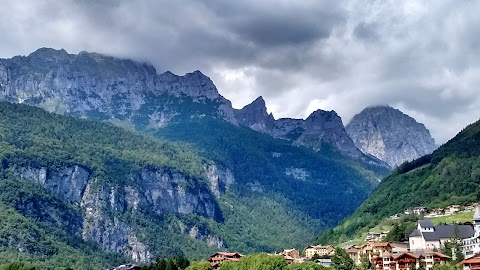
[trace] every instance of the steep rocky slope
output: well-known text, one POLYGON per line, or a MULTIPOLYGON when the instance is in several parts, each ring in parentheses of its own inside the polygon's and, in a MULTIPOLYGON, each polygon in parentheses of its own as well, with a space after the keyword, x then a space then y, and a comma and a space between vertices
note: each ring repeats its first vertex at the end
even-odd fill
POLYGON ((367 108, 355 116, 346 127, 348 134, 352 139, 355 145, 362 151, 388 163, 390 166, 395 167, 407 161, 411 161, 432 152, 436 149, 435 141, 431 136, 429 130, 422 124, 398 110, 388 106, 378 106, 367 108))

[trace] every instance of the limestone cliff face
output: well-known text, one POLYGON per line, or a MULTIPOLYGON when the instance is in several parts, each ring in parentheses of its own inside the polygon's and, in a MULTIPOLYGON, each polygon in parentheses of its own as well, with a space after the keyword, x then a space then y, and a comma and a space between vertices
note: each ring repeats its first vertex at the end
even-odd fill
POLYGON ((398 110, 388 106, 369 107, 356 115, 346 127, 348 133, 357 147, 365 153, 372 155, 383 161, 387 162, 390 166, 395 167, 406 161, 410 161, 432 152, 436 149, 435 141, 431 136, 429 130, 422 124, 398 110))
MULTIPOLYGON (((79 165, 67 166, 57 169, 50 169, 45 167, 13 166, 9 170, 22 180, 37 183, 66 201, 72 204, 72 208, 60 211, 55 210, 55 205, 49 202, 39 202, 45 211, 39 212, 29 204, 25 205, 19 205, 18 210, 24 214, 45 221, 49 221, 86 240, 96 242, 105 250, 125 254, 134 261, 141 262, 153 260, 151 248, 141 240, 136 224, 123 218, 124 213, 143 213, 160 216, 167 213, 183 215, 194 214, 220 222, 224 219, 215 199, 234 181, 233 175, 227 170, 221 169, 214 164, 205 167, 205 175, 211 184, 203 183, 195 179, 191 179, 185 174, 172 172, 168 169, 144 169, 127 176, 128 180, 122 184, 114 184, 100 181, 92 175, 88 168, 79 165)), ((178 233, 183 233, 195 239, 205 242, 207 246, 221 248, 226 246, 222 238, 213 234, 206 228, 191 227, 181 224, 178 228, 178 233)))
POLYGON ((40 107, 52 112, 69 114, 75 116, 106 120, 136 121, 156 126, 161 126, 166 124, 176 116, 186 111, 180 112, 182 106, 188 103, 199 104, 193 107, 198 109, 188 112, 193 115, 210 114, 215 117, 222 118, 235 124, 236 120, 230 102, 220 95, 210 79, 198 71, 181 76, 177 76, 169 72, 158 75, 152 66, 129 60, 124 60, 93 53, 82 52, 77 55, 68 54, 67 51, 42 48, 26 57, 20 56, 5 60, 0 60, 0 99, 18 103, 23 103, 40 107), (177 97, 174 102, 168 97, 177 97))

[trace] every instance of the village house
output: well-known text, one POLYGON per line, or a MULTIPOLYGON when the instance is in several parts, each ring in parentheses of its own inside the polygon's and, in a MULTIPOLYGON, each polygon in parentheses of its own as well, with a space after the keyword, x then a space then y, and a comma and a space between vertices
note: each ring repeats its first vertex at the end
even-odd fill
POLYGON ((297 261, 300 259, 300 255, 298 250, 296 249, 285 249, 279 254, 282 255, 287 262, 288 263, 292 263, 297 261))
POLYGON ((360 261, 365 258, 366 258, 370 261, 377 257, 382 257, 385 252, 387 252, 391 253, 392 251, 392 246, 387 242, 367 242, 359 247, 359 255, 360 261))
POLYGON ((445 210, 445 214, 447 215, 451 215, 456 213, 460 211, 461 210, 461 206, 459 205, 450 205, 452 206, 448 206, 445 210))
POLYGON ((392 253, 404 253, 409 251, 409 246, 408 242, 401 242, 393 241, 395 242, 390 242, 390 244, 392 247, 392 253))
POLYGON ((415 208, 414 208, 412 212, 414 213, 412 214, 418 215, 422 215, 426 213, 427 211, 428 210, 424 207, 417 207, 415 208))
MULTIPOLYGON (((393 252, 392 243, 372 243, 367 243, 361 246, 347 248, 346 251, 355 264, 360 265, 366 258, 374 265, 376 270, 396 270, 409 269, 413 266, 417 268, 421 266, 427 270, 432 268, 436 265, 446 264, 451 258, 441 253, 430 250, 411 252, 393 252)), ((404 251, 405 246, 401 244, 397 248, 404 251)))
POLYGON ((463 270, 480 270, 480 254, 476 254, 470 258, 466 259, 459 263, 463 265, 463 270))
POLYGON ((346 249, 345 250, 350 257, 354 262, 355 264, 359 264, 360 262, 359 249, 357 247, 353 246, 346 249))
POLYGON ((474 209, 478 206, 480 206, 480 204, 478 203, 474 203, 470 204, 464 207, 463 210, 464 211, 466 212, 476 210, 474 209))
POLYGON ((332 259, 328 258, 323 258, 325 259, 319 259, 315 260, 315 263, 320 265, 324 267, 328 267, 332 266, 333 262, 332 263, 332 259))
POLYGON ((435 208, 437 209, 433 209, 426 214, 425 217, 427 218, 431 218, 435 217, 444 216, 445 212, 443 208, 435 208))
POLYGON ((375 265, 377 270, 397 270, 417 268, 423 268, 427 270, 432 269, 436 265, 442 265, 448 262, 451 258, 441 253, 429 250, 425 251, 419 252, 409 252, 394 254, 385 253, 381 260, 376 260, 375 265))
POLYGON ((304 250, 305 257, 311 259, 315 254, 321 257, 330 256, 336 255, 335 254, 335 249, 333 246, 329 245, 325 246, 319 245, 314 246, 312 245, 308 245, 304 250))
POLYGON ((409 236, 409 243, 410 251, 417 251, 433 249, 439 250, 444 246, 445 242, 451 240, 455 229, 458 228, 458 236, 462 239, 467 239, 473 237, 474 233, 474 229, 471 225, 453 224, 437 226, 433 225, 432 221, 428 220, 419 220, 416 228, 409 236))
POLYGON ((367 233, 367 235, 365 239, 365 241, 381 241, 388 235, 389 231, 385 231, 383 232, 371 232, 367 233))
POLYGON ((392 246, 387 242, 368 242, 360 246, 354 246, 344 249, 347 253, 354 262, 355 264, 359 265, 363 260, 367 259, 371 261, 375 258, 381 256, 386 252, 392 252, 392 246))
POLYGON ((243 255, 239 253, 229 252, 218 252, 210 256, 209 261, 211 265, 214 269, 218 269, 221 263, 225 262, 223 261, 228 261, 237 262, 243 255))
POLYGON ((400 218, 400 214, 396 214, 392 215, 388 218, 394 220, 398 220, 400 218))

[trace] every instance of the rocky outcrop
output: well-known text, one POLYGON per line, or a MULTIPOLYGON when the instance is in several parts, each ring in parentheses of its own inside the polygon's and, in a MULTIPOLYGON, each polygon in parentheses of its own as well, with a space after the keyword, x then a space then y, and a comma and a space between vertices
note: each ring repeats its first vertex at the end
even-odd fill
POLYGON ((18 172, 19 178, 33 181, 42 185, 51 191, 58 194, 65 199, 73 203, 79 203, 81 199, 90 177, 90 172, 82 166, 75 165, 73 166, 66 166, 57 171, 55 170, 49 170, 47 175, 47 168, 43 167, 42 168, 28 167, 21 167, 18 172))
MULTIPOLYGON (((77 210, 64 207, 58 212, 59 205, 45 200, 39 201, 35 198, 18 204, 17 210, 25 215, 60 226, 86 240, 98 243, 104 250, 126 254, 134 261, 146 262, 152 259, 151 252, 148 246, 139 239, 135 225, 121 218, 128 211, 160 216, 167 213, 183 215, 196 214, 222 223, 223 218, 215 197, 226 190, 234 181, 233 175, 230 171, 213 164, 205 167, 205 174, 209 184, 203 182, 197 179, 193 179, 182 173, 177 173, 167 169, 146 169, 136 172, 131 172, 121 184, 111 184, 107 182, 97 180, 88 169, 80 165, 65 166, 59 169, 50 169, 46 167, 16 166, 11 166, 10 171, 22 180, 36 183, 53 193, 57 194, 65 201, 77 206, 77 210)), ((221 248, 225 246, 223 239, 212 234, 208 229, 192 226, 179 228, 179 233, 187 234, 194 238, 205 242, 207 246, 221 248)))
POLYGON ((268 114, 265 103, 264 98, 260 96, 254 101, 250 104, 235 112, 236 119, 240 125, 246 126, 254 130, 261 132, 270 133, 273 128, 275 124, 275 120, 272 114, 268 114))
POLYGON ((366 108, 360 113, 356 115, 346 127, 348 133, 357 147, 364 153, 372 155, 394 167, 395 167, 407 161, 410 161, 432 152, 436 149, 435 141, 431 136, 429 131, 423 124, 419 123, 414 119, 398 110, 388 106, 378 106, 366 108))
POLYGON ((222 238, 213 234, 209 229, 204 227, 200 227, 196 225, 193 225, 189 226, 180 221, 178 224, 182 233, 188 235, 190 238, 200 240, 206 243, 208 247, 213 247, 217 249, 222 249, 227 248, 226 244, 222 238))
POLYGON ((52 112, 103 120, 109 120, 114 119, 158 124, 159 120, 163 125, 179 114, 181 107, 188 103, 196 103, 203 105, 204 109, 188 112, 194 115, 208 113, 215 117, 221 118, 236 124, 234 113, 230 102, 220 95, 212 81, 198 70, 180 77, 168 72, 158 75, 154 67, 150 65, 129 60, 119 59, 94 53, 81 52, 77 55, 68 54, 67 51, 42 48, 26 57, 20 56, 0 61, 0 99, 18 103, 23 103, 40 107, 52 112), (181 100, 172 103, 168 97, 174 97, 181 100))
POLYGON ((217 197, 218 197, 227 190, 231 185, 235 183, 235 179, 233 173, 228 169, 220 167, 214 164, 204 166, 205 175, 209 182, 209 186, 212 193, 217 197))

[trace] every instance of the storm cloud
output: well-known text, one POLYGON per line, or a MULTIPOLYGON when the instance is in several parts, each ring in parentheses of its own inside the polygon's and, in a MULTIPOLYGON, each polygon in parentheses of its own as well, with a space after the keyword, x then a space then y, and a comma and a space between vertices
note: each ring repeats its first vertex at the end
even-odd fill
POLYGON ((222 95, 232 100, 235 107, 242 107, 262 94, 275 117, 306 117, 315 109, 336 110, 346 123, 367 105, 389 104, 409 114, 427 126, 438 143, 443 143, 467 125, 480 117, 480 92, 477 88, 480 82, 480 2, 447 0, 431 1, 395 1, 257 0, 233 1, 215 0, 139 1, 117 0, 66 0, 62 1, 44 0, 0 0, 0 32, 2 39, 0 46, 0 57, 9 58, 15 55, 27 55, 40 47, 64 48, 71 53, 89 51, 150 62, 161 72, 169 70, 180 75, 198 69, 212 78, 222 95))

